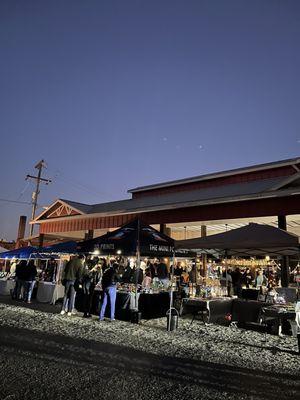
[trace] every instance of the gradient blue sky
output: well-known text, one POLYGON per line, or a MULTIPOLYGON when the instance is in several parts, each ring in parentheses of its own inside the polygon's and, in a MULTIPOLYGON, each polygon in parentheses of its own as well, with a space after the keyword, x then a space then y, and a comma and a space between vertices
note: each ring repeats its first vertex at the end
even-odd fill
MULTIPOLYGON (((45 175, 53 179, 52 185, 42 187, 39 205, 47 205, 59 197, 86 203, 95 203, 127 198, 127 188, 292 157, 300 155, 300 0, 153 0, 149 1, 35 0, 0 0, 0 119, 1 147, 0 168, 1 198, 29 202, 33 185, 24 182, 25 174, 34 172, 33 165, 43 157, 49 165, 45 175)), ((15 239, 19 215, 30 214, 30 206, 0 201, 0 237, 15 239)))

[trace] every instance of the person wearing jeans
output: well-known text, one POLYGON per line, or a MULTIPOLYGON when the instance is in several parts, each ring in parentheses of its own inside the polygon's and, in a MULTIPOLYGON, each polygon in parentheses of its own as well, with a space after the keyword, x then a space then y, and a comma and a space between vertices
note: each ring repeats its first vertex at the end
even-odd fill
POLYGON ((109 297, 110 303, 110 319, 113 320, 115 319, 115 312, 116 292, 116 285, 111 285, 113 286, 109 286, 104 289, 104 296, 102 305, 100 313, 100 320, 103 320, 104 318, 106 308, 107 304, 108 297, 109 297))
POLYGON ((105 313, 108 297, 110 302, 110 319, 112 322, 115 318, 115 311, 116 293, 116 289, 118 278, 117 273, 118 265, 116 262, 104 271, 102 279, 103 299, 99 319, 100 321, 104 320, 105 313))
POLYGON ((24 297, 24 301, 28 302, 26 303, 31 303, 31 299, 34 286, 36 281, 34 280, 30 281, 26 281, 26 288, 24 297))
POLYGON ((75 280, 66 280, 65 285, 65 292, 64 296, 63 301, 62 311, 67 312, 71 314, 74 308, 75 298, 75 287, 74 289, 75 280))

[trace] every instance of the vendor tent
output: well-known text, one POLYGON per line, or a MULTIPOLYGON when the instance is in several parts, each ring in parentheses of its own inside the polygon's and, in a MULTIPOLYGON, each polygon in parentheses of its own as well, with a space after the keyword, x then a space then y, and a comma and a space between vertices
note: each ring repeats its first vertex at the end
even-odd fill
POLYGON ((0 253, 7 252, 7 249, 4 248, 0 246, 0 253))
POLYGON ((174 240, 166 235, 156 230, 138 219, 135 220, 114 231, 93 239, 78 243, 77 250, 78 252, 89 253, 95 253, 115 255, 119 254, 128 255, 137 255, 138 249, 141 256, 173 256, 174 248, 174 240))
POLYGON ((205 253, 212 249, 226 253, 226 255, 259 256, 271 255, 275 256, 299 254, 299 236, 287 232, 273 226, 251 223, 249 225, 222 233, 204 237, 178 241, 176 243, 176 248, 191 249, 200 253, 205 253))
MULTIPOLYGON (((79 252, 87 253, 116 255, 121 254, 128 256, 133 255, 137 257, 137 271, 140 267, 140 256, 148 256, 152 257, 169 256, 173 257, 174 253, 174 240, 166 235, 156 230, 139 219, 138 218, 114 231, 94 239, 89 240, 79 243, 77 248, 79 252)), ((137 279, 136 281, 135 308, 138 309, 137 279)), ((171 288, 170 299, 170 308, 172 307, 173 297, 173 292, 171 288)))
POLYGON ((2 259, 6 258, 10 259, 14 258, 21 259, 28 259, 32 257, 30 256, 38 251, 36 247, 30 246, 26 246, 28 247, 23 247, 9 251, 3 252, 0 254, 0 258, 2 259))
POLYGON ((50 246, 43 247, 39 249, 39 253, 46 254, 73 254, 77 253, 77 246, 78 246, 77 242, 73 241, 67 241, 69 242, 64 242, 55 244, 50 246))

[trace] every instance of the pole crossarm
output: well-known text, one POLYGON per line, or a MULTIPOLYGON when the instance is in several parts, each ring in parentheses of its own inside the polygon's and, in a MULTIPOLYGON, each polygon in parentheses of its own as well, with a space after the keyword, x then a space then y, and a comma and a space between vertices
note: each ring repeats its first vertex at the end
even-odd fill
POLYGON ((50 179, 40 178, 37 176, 33 176, 28 174, 25 179, 26 180, 30 178, 33 179, 45 182, 47 183, 45 184, 50 183, 53 181, 50 179))

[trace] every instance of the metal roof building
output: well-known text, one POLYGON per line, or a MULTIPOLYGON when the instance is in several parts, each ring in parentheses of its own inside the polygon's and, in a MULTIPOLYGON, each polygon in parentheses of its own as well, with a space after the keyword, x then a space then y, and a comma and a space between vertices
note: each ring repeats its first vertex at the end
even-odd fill
POLYGON ((168 182, 159 183, 128 190, 133 198, 117 201, 98 204, 84 204, 64 199, 58 199, 48 206, 33 222, 40 225, 40 233, 63 236, 70 238, 94 237, 125 224, 137 216, 141 217, 146 223, 168 228, 167 232, 177 239, 183 239, 199 236, 204 226, 208 227, 208 234, 244 225, 250 221, 255 222, 264 222, 277 225, 279 216, 279 225, 284 228, 285 223, 289 231, 300 234, 300 158, 291 159, 209 174, 168 182))

